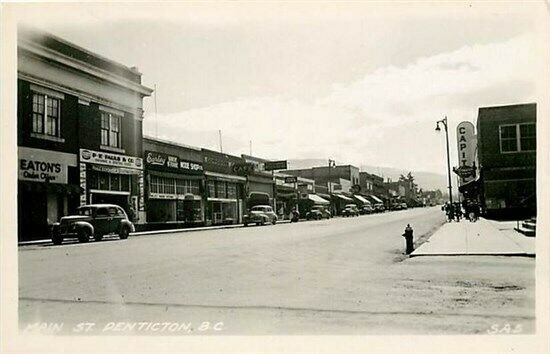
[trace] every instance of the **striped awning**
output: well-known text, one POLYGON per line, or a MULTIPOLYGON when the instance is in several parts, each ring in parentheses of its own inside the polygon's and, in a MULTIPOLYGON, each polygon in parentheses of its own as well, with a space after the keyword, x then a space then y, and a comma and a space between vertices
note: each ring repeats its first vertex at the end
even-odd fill
POLYGON ((365 204, 370 204, 372 203, 363 197, 359 195, 354 195, 354 197, 362 203, 365 204))
POLYGON ((315 204, 328 205, 329 203, 328 201, 322 198, 317 195, 313 194, 308 194, 308 199, 314 202, 315 204))

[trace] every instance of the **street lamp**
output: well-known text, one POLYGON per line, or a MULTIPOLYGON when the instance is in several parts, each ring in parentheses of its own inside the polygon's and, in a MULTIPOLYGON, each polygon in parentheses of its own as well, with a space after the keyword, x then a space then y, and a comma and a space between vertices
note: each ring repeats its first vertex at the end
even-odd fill
POLYGON ((442 123, 445 129, 446 140, 447 162, 448 181, 449 197, 449 201, 452 206, 453 201, 452 200, 452 184, 451 180, 450 163, 450 153, 449 146, 448 129, 447 116, 445 116, 445 118, 436 122, 436 126, 435 130, 438 132, 442 130, 440 128, 438 123, 442 123))

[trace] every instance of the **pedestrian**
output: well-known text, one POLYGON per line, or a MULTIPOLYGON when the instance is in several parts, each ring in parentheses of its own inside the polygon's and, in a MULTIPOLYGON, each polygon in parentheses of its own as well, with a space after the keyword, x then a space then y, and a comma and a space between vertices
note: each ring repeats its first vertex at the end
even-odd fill
POLYGON ((457 223, 458 221, 459 223, 462 216, 462 211, 460 203, 456 203, 454 207, 455 215, 457 223))
POLYGON ((447 203, 446 206, 446 212, 448 220, 448 222, 451 222, 454 218, 454 211, 453 204, 449 203, 447 203))

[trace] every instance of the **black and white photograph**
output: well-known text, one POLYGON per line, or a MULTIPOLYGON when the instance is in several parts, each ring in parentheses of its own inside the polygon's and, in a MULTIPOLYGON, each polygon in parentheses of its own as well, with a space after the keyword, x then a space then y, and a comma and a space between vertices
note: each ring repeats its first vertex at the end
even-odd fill
POLYGON ((546 1, 470 2, 211 1, 207 2, 75 2, 2 2, 2 176, 2 234, 2 353, 83 352, 316 352, 549 353, 549 272, 548 243, 550 151, 549 90, 550 5, 546 1))

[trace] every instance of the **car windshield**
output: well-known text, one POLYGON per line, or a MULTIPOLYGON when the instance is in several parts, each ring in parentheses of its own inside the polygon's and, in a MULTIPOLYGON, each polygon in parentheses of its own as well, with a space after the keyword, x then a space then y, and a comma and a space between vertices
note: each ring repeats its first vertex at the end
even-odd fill
POLYGON ((251 210, 251 211, 262 212, 266 211, 264 207, 253 207, 251 210))
POLYGON ((92 215, 92 208, 86 207, 80 207, 82 208, 78 208, 78 215, 83 215, 87 216, 92 215))

